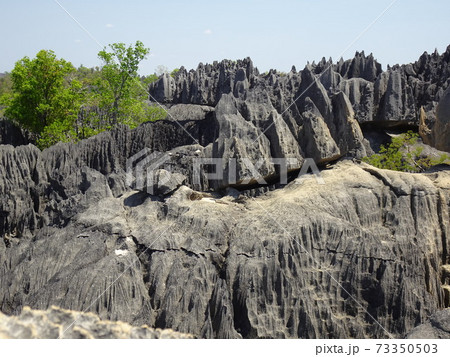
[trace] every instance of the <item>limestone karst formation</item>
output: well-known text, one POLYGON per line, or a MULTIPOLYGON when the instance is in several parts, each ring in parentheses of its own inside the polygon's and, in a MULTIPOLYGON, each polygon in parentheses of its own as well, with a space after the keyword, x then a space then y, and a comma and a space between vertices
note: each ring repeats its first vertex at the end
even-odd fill
MULTIPOLYGON (((449 118, 450 46, 444 54, 423 54, 416 63, 382 69, 373 56, 358 52, 353 59, 336 63, 324 59, 300 71, 259 73, 250 59, 201 65, 195 70, 180 69, 175 76, 164 75, 150 87, 151 100, 156 100, 168 108, 167 120, 144 124, 133 130, 122 126, 74 144, 61 143, 40 152, 26 133, 5 120, 0 125, 0 312, 17 318, 0 317, 0 334, 8 334, 3 324, 21 324, 20 316, 33 313, 23 307, 51 312, 36 312, 33 318, 57 319, 57 308, 94 313, 103 320, 124 321, 123 335, 156 336, 153 328, 168 329, 201 338, 375 338, 402 337, 435 314, 435 320, 444 321, 438 312, 450 306, 450 170, 444 165, 426 173, 416 174, 377 169, 357 160, 377 150, 378 138, 387 129, 405 130, 413 128, 420 132, 424 142, 439 150, 450 151, 449 118), (155 180, 153 194, 127 184, 127 160, 145 149, 167 155, 157 176, 171 175, 169 180, 155 180), (212 180, 205 171, 194 180, 194 160, 219 158, 223 177, 212 180), (312 174, 295 179, 306 159, 313 159, 321 171, 322 183, 312 174), (288 159, 289 184, 274 184, 283 172, 273 159, 288 159), (258 164, 258 173, 268 184, 262 186, 244 158, 258 164), (149 330, 137 328, 148 324, 149 330)), ((90 315, 89 326, 100 323, 90 315)))

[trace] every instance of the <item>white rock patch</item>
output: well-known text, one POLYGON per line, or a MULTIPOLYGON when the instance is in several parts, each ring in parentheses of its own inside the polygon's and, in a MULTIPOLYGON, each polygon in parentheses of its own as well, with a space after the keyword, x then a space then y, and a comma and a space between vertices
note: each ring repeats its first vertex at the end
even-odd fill
POLYGON ((116 255, 119 256, 125 256, 129 254, 129 251, 128 250, 124 250, 116 249, 115 252, 116 255))
POLYGON ((204 202, 216 203, 216 200, 215 199, 206 197, 205 199, 205 197, 200 200, 204 202))

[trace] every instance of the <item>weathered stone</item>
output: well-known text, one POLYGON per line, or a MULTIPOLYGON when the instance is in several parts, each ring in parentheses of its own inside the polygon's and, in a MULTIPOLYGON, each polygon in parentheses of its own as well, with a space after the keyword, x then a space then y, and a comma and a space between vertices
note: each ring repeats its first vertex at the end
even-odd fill
POLYGON ((184 183, 186 182, 186 177, 179 173, 172 173, 163 169, 159 169, 154 172, 154 185, 151 187, 146 187, 147 191, 152 194, 159 195, 167 195, 173 192, 184 183))
POLYGON ((80 192, 43 204, 43 209, 35 214, 46 215, 49 209, 68 219, 58 224, 53 224, 0 245, 0 259, 9 263, 0 267, 0 308, 5 313, 19 313, 24 305, 42 309, 55 305, 68 309, 94 312, 103 319, 120 320, 137 325, 168 328, 202 337, 234 338, 239 337, 372 337, 401 336, 446 304, 441 279, 441 263, 450 259, 444 248, 449 242, 448 208, 450 184, 448 171, 425 174, 398 173, 342 162, 333 169, 322 171, 323 186, 312 177, 306 176, 284 188, 251 200, 196 192, 184 186, 163 200, 132 190, 116 198, 109 192, 107 181, 95 179, 98 175, 88 169, 86 178, 80 177, 80 192), (385 332, 367 313, 378 320, 385 332))
POLYGON ((432 135, 434 139, 434 145, 437 149, 445 151, 450 152, 450 86, 445 92, 439 103, 437 107, 436 114, 436 120, 432 130, 432 135))
POLYGON ((408 334, 406 338, 411 339, 450 339, 450 308, 445 310, 437 312, 430 317, 429 321, 416 327, 408 334))
POLYGON ((33 310, 25 306, 19 316, 6 316, 0 312, 0 339, 93 339, 97 338, 108 339, 176 339, 180 338, 185 339, 193 339, 194 335, 179 333, 169 329, 153 329, 146 326, 136 327, 119 321, 115 322, 105 321, 100 320, 94 313, 85 313, 67 310, 52 306, 47 311, 33 310))
POLYGON ((364 138, 359 125, 355 119, 355 115, 349 99, 342 91, 332 97, 334 125, 334 131, 333 136, 341 152, 350 156, 357 157, 365 157, 367 153, 364 144, 364 138))
POLYGON ((16 146, 29 144, 31 141, 31 137, 29 133, 11 122, 7 120, 0 118, 0 145, 12 145, 16 146))
MULTIPOLYGON (((446 103, 450 50, 443 54, 424 55, 413 65, 392 67, 383 73, 373 57, 358 53, 354 60, 333 62, 324 60, 301 71, 284 74, 273 71, 261 76, 249 59, 200 65, 195 72, 182 69, 173 77, 165 75, 151 87, 151 94, 166 104, 170 114, 166 120, 144 124, 132 131, 123 126, 74 144, 60 143, 42 152, 32 145, 22 146, 0 145, 0 310, 6 314, 20 314, 24 306, 46 310, 52 305, 71 310, 93 312, 101 318, 160 328, 168 328, 206 338, 273 337, 334 338, 401 337, 438 310, 448 307, 449 223, 450 180, 448 168, 444 165, 422 175, 375 169, 368 165, 344 160, 321 171, 321 179, 300 170, 308 157, 324 164, 343 157, 361 157, 370 153, 357 121, 379 126, 417 124, 419 109, 423 107, 425 126, 433 133, 441 124, 429 121, 438 101, 446 103), (165 159, 155 167, 155 194, 148 195, 144 184, 138 191, 129 186, 129 177, 138 174, 128 165, 130 157, 139 163, 158 151, 165 159), (272 183, 260 184, 259 179, 276 178, 281 173, 273 161, 278 158, 297 159, 288 169, 292 179, 300 171, 303 175, 283 188, 272 183), (197 164, 211 160, 223 170, 223 177, 209 178, 214 171, 207 168, 195 177, 197 164)), ((90 331, 79 326, 72 337, 92 336, 90 331)))
POLYGON ((374 115, 374 84, 365 80, 361 78, 353 78, 341 82, 339 89, 346 94, 350 101, 354 110, 356 120, 360 123, 370 122, 373 121, 374 115))
POLYGON ((200 105, 188 104, 177 104, 172 106, 168 110, 168 115, 170 119, 178 121, 189 120, 203 120, 214 111, 214 107, 200 105))
POLYGON ((393 123, 402 122, 406 124, 417 124, 418 120, 417 113, 417 108, 411 88, 407 85, 404 73, 400 68, 383 73, 375 83, 375 100, 379 99, 378 106, 378 111, 376 120, 381 121, 392 121, 393 123))
POLYGON ((304 142, 303 150, 309 154, 307 155, 316 162, 321 163, 337 159, 342 156, 340 151, 331 134, 320 112, 311 100, 307 96, 305 103, 306 110, 303 114, 304 120, 304 124, 302 130, 302 142, 304 142))

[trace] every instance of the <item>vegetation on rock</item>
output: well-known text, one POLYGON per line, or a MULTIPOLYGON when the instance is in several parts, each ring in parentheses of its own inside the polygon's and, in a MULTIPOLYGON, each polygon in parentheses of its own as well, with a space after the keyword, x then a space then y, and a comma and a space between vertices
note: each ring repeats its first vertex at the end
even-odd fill
POLYGON ((162 108, 148 102, 148 85, 158 77, 154 75, 143 77, 138 76, 139 63, 149 54, 149 49, 144 47, 143 42, 137 41, 134 46, 127 46, 122 43, 109 44, 110 52, 106 48, 97 54, 102 61, 102 66, 91 69, 81 66, 77 69, 69 62, 63 59, 58 59, 53 51, 41 50, 34 59, 26 57, 17 62, 11 73, 2 77, 0 85, 0 108, 8 119, 16 122, 36 135, 39 148, 46 148, 58 142, 74 142, 112 128, 119 124, 124 124, 133 128, 144 122, 157 120, 165 118, 166 114, 162 108))
POLYGON ((443 154, 438 157, 431 157, 423 154, 423 147, 417 145, 419 137, 419 134, 409 131, 392 138, 390 145, 381 145, 379 153, 363 158, 363 161, 379 168, 399 171, 412 172, 421 172, 433 166, 447 162, 450 158, 447 154, 443 154))

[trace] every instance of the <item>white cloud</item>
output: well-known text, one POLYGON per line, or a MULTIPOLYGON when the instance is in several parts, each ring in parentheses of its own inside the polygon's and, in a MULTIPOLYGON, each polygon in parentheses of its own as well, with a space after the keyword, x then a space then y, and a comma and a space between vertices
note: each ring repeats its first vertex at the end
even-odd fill
POLYGON ((73 41, 76 43, 81 43, 82 41, 83 40, 77 39, 73 41))
POLYGON ((114 25, 109 23, 105 25, 107 26, 105 27, 109 28, 113 28, 114 26, 114 25))
POLYGON ((211 35, 212 34, 212 30, 210 29, 206 29, 203 33, 206 35, 211 35))

